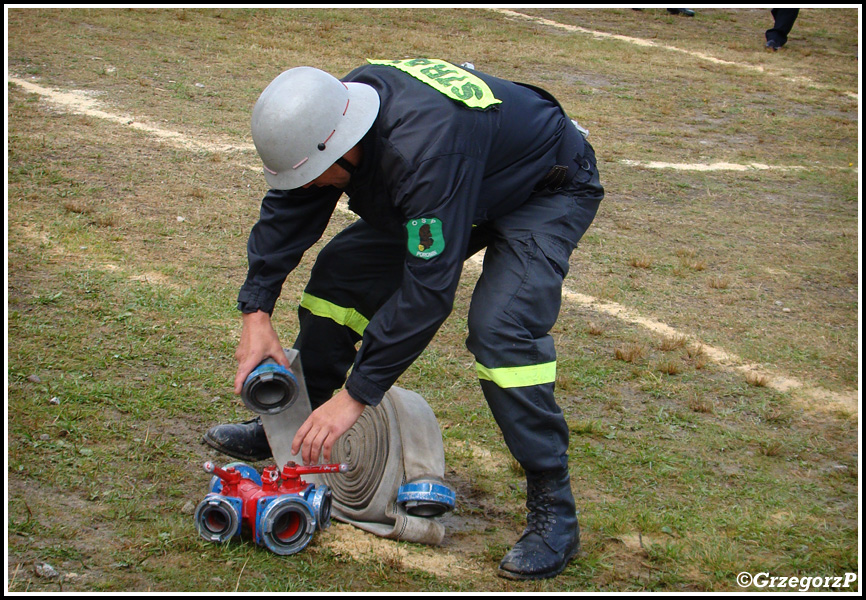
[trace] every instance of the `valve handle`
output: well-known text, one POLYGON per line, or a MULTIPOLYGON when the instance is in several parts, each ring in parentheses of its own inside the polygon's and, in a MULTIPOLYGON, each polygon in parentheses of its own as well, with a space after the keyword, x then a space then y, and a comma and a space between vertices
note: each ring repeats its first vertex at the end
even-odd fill
POLYGON ((210 460, 204 463, 203 467, 206 472, 211 473, 215 475, 224 480, 228 480, 232 479, 232 474, 223 469, 214 465, 210 460))
POLYGON ((285 479, 307 474, 328 473, 346 473, 349 469, 348 463, 332 464, 308 465, 299 465, 293 461, 289 461, 283 468, 283 475, 285 479))

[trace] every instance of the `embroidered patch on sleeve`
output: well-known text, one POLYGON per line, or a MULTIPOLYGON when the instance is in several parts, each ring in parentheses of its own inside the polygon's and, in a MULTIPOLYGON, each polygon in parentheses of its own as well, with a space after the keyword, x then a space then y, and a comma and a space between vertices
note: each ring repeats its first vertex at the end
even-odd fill
POLYGON ((408 236, 408 250, 410 254, 416 257, 428 260, 442 253, 445 247, 442 223, 438 218, 426 217, 409 220, 406 224, 408 236))

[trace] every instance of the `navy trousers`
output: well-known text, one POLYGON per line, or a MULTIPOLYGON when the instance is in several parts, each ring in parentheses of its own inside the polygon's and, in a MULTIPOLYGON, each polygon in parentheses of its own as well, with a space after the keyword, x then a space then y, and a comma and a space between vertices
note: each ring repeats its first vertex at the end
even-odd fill
POLYGON ((779 46, 783 46, 787 42, 788 36, 792 29, 799 12, 799 8, 772 8, 771 12, 774 19, 774 26, 765 32, 766 41, 774 41, 778 42, 779 46))
MULTIPOLYGON (((470 244, 470 255, 484 248, 483 269, 474 290, 469 311, 467 347, 475 356, 477 373, 486 400, 512 454, 527 472, 557 471, 567 466, 568 427, 554 397, 556 352, 550 332, 559 315, 563 280, 568 272, 570 256, 594 218, 604 194, 599 178, 592 149, 587 143, 582 169, 560 188, 536 190, 523 206, 509 214, 475 228, 470 244)), ((294 347, 301 352, 309 395, 314 408, 328 400, 345 382, 366 323, 401 284, 406 242, 389 236, 359 220, 334 237, 319 253, 299 309, 300 331, 294 347)))

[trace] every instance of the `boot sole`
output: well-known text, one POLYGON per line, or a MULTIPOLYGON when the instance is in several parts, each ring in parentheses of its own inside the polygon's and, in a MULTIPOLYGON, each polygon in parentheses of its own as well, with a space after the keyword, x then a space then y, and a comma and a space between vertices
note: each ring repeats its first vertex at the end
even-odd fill
POLYGON ((580 550, 580 545, 566 559, 562 564, 555 569, 548 571, 537 573, 522 573, 505 570, 501 568, 498 569, 498 576, 512 580, 536 580, 552 578, 563 572, 572 560, 576 558, 580 550))

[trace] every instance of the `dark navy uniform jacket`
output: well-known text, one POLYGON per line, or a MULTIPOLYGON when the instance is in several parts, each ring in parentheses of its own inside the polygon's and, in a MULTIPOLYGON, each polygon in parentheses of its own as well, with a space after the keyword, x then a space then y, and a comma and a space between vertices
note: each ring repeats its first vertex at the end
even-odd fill
POLYGON ((570 160, 582 152, 582 138, 556 101, 542 90, 499 79, 473 70, 471 74, 482 79, 501 102, 485 110, 469 108, 430 85, 391 66, 372 64, 357 68, 342 80, 366 83, 377 91, 382 101, 377 119, 362 141, 363 161, 347 189, 319 188, 269 191, 263 199, 259 221, 252 230, 248 244, 249 272, 238 299, 241 312, 272 311, 287 275, 297 266, 304 252, 320 239, 344 190, 349 197, 349 208, 370 225, 391 235, 408 239, 407 224, 420 219, 438 219, 444 241, 436 256, 423 258, 406 247, 402 286, 370 320, 346 388, 357 400, 374 405, 424 349, 450 313, 473 226, 491 221, 523 204, 561 156, 565 147, 570 160))

